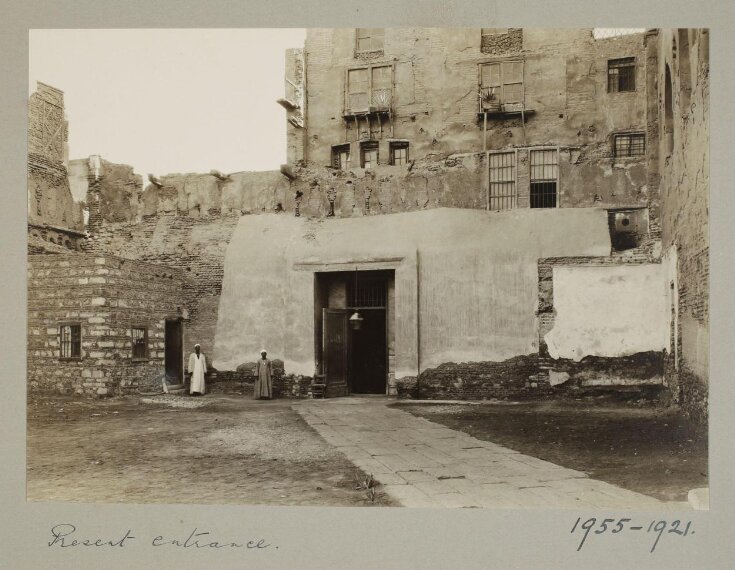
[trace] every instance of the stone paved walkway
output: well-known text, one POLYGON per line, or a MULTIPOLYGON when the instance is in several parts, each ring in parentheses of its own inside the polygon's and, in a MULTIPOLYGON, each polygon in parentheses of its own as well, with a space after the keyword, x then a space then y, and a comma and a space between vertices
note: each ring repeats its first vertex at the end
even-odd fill
POLYGON ((371 473, 382 484, 381 489, 407 507, 469 507, 516 508, 520 507, 636 509, 688 509, 687 503, 668 503, 597 480, 590 479, 582 472, 562 467, 471 436, 387 406, 392 401, 384 397, 351 397, 325 400, 309 400, 296 403, 292 406, 325 440, 336 447, 357 466, 367 473, 371 473))

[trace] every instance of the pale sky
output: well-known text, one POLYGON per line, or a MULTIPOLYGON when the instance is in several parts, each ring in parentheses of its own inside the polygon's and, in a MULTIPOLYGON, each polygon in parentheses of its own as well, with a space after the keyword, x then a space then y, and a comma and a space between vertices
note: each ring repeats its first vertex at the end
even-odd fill
POLYGON ((216 169, 226 173, 248 170, 271 170, 286 162, 285 110, 275 102, 284 94, 284 51, 290 47, 302 48, 306 31, 302 29, 141 29, 137 30, 30 30, 29 94, 35 90, 37 80, 63 90, 69 129, 69 159, 84 158, 97 153, 108 161, 132 165, 137 173, 159 175, 177 172, 206 172, 216 169))

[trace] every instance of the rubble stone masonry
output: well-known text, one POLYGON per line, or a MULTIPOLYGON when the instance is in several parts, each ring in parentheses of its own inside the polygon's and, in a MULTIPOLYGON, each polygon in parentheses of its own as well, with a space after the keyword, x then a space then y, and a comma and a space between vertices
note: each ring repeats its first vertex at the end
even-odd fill
POLYGON ((54 254, 28 255, 28 340, 27 361, 29 390, 84 394, 101 396, 123 394, 159 381, 164 372, 164 341, 165 319, 181 319, 184 276, 179 270, 103 255, 68 253, 64 255, 54 254), (60 328, 62 324, 81 325, 81 353, 78 358, 62 359, 60 351, 60 328), (145 327, 147 331, 147 357, 139 361, 132 359, 132 327, 145 327))

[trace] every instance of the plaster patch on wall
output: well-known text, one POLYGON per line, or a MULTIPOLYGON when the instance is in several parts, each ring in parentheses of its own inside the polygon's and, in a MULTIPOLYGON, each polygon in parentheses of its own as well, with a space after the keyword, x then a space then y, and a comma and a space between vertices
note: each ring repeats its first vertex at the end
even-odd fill
POLYGON ((660 263, 631 266, 581 267, 553 267, 554 289, 554 305, 556 312, 554 327, 545 337, 550 356, 555 359, 567 358, 578 362, 587 355, 611 357, 630 355, 641 352, 665 350, 668 340, 666 305, 662 287, 664 274, 660 263))

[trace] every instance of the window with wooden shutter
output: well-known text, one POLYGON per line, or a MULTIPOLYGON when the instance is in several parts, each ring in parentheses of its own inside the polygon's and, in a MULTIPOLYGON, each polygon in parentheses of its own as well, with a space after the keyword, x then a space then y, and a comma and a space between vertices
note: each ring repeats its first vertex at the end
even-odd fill
POLYGON ((386 111, 391 108, 393 95, 393 65, 381 65, 379 66, 368 66, 347 70, 346 111, 354 113, 360 113, 372 111, 386 111))
POLYGON ((368 77, 368 68, 348 70, 348 101, 349 109, 354 110, 366 110, 368 106, 368 90, 369 86, 368 77))
POLYGON ((392 83, 392 66, 381 66, 371 68, 371 106, 382 108, 386 108, 390 106, 391 101, 392 83))
POLYGON ((379 28, 356 28, 356 52, 366 52, 383 50, 384 44, 385 29, 379 28))
POLYGON ((519 104, 523 102, 524 93, 523 84, 523 61, 508 61, 502 62, 481 64, 480 72, 481 92, 481 110, 485 107, 491 107, 494 100, 499 104, 519 104))
POLYGON ((349 170, 351 154, 349 143, 344 145, 341 145, 332 147, 332 164, 334 168, 341 170, 349 170))

